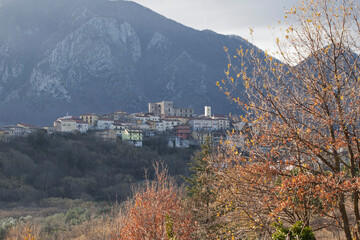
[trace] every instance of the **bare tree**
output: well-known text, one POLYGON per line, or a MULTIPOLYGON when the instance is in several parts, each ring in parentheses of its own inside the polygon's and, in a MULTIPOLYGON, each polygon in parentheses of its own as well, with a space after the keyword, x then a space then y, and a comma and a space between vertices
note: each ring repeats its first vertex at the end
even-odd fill
MULTIPOLYGON (((228 165, 236 162, 237 170, 226 174, 230 167, 217 169, 219 175, 230 182, 226 175, 232 176, 232 180, 240 185, 242 181, 251 184, 251 191, 234 189, 230 192, 235 196, 248 192, 248 196, 257 194, 257 209, 261 204, 267 211, 261 212, 273 217, 280 217, 292 222, 300 220, 316 229, 332 226, 342 230, 346 239, 359 239, 360 233, 359 193, 360 145, 359 129, 360 125, 360 61, 358 56, 360 39, 359 7, 353 2, 342 0, 304 0, 285 14, 287 24, 284 34, 284 41, 276 40, 283 62, 278 61, 268 54, 264 56, 257 50, 249 50, 237 49, 236 54, 230 54, 227 48, 229 62, 225 80, 217 83, 223 91, 243 108, 246 113, 243 119, 253 124, 248 140, 243 143, 242 150, 248 153, 246 157, 238 153, 232 160, 226 160, 228 165), (246 88, 246 96, 238 96, 240 84, 246 88), (262 197, 267 203, 259 201, 262 197), (251 177, 244 180, 244 176, 251 177)), ((250 198, 245 204, 252 203, 250 198)))

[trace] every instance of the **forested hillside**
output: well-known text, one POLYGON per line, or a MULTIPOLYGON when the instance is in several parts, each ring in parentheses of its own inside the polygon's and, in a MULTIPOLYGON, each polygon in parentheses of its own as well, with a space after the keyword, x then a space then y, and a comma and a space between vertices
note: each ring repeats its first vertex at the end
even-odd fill
POLYGON ((45 132, 41 131, 24 138, 18 138, 8 143, 0 142, 0 202, 20 202, 24 204, 32 203, 44 198, 57 197, 100 201, 121 200, 127 197, 131 189, 131 185, 143 180, 146 168, 151 179, 153 170, 152 165, 155 161, 162 161, 168 165, 172 175, 187 175, 187 169, 186 163, 190 161, 194 149, 171 149, 166 147, 166 143, 159 138, 155 138, 144 142, 144 148, 136 148, 122 142, 114 143, 105 142, 90 135, 70 134, 55 134, 49 135, 45 132))

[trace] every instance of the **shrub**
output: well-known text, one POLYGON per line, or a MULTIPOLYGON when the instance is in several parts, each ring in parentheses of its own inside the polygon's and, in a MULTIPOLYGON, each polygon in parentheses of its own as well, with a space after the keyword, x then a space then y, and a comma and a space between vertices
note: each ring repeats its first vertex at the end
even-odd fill
POLYGON ((295 240, 315 240, 315 236, 311 227, 307 226, 303 226, 305 225, 300 221, 297 221, 292 227, 288 228, 284 226, 282 222, 272 224, 276 228, 276 232, 272 235, 272 239, 275 240, 288 240, 286 239, 295 240))
POLYGON ((168 176, 166 171, 160 172, 158 167, 156 167, 156 174, 155 181, 147 182, 143 190, 139 190, 134 196, 132 200, 128 202, 125 210, 125 214, 118 216, 123 219, 123 224, 113 231, 113 240, 126 239, 136 240, 137 239, 176 239, 180 240, 185 239, 193 239, 193 234, 196 229, 190 210, 185 207, 184 203, 181 199, 181 194, 179 190, 168 176))

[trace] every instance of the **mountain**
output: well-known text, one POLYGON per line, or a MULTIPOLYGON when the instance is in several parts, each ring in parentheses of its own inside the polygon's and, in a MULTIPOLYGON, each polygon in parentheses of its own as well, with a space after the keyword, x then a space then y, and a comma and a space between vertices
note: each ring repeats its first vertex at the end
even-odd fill
POLYGON ((25 122, 44 125, 50 124, 54 119, 67 113, 74 115, 89 112, 102 113, 123 110, 130 112, 147 111, 147 103, 165 100, 174 101, 174 106, 185 107, 193 107, 197 113, 202 113, 204 105, 211 105, 215 113, 237 112, 236 106, 228 101, 215 84, 224 77, 224 70, 227 64, 226 55, 222 48, 237 49, 240 45, 245 49, 254 47, 240 37, 221 35, 208 30, 200 31, 179 24, 135 3, 127 1, 89 0, 2 0, 0 10, 0 125, 19 122, 25 122))

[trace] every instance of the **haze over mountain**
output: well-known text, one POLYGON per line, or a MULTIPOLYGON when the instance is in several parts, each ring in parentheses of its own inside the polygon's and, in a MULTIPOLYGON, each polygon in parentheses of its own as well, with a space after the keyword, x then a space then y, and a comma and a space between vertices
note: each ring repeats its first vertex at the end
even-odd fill
POLYGON ((203 105, 211 105, 214 112, 220 113, 237 112, 236 106, 230 103, 214 84, 223 78, 227 62, 223 46, 234 50, 241 45, 244 49, 254 47, 240 37, 220 35, 210 31, 199 31, 179 24, 133 2, 125 1, 89 0, 3 0, 0 9, 0 125, 19 122, 26 122, 43 125, 50 124, 54 119, 67 113, 74 115, 90 112, 104 113, 119 110, 131 112, 147 111, 147 102, 166 100, 174 101, 175 106, 184 107, 193 107, 197 113, 203 113, 203 105))

